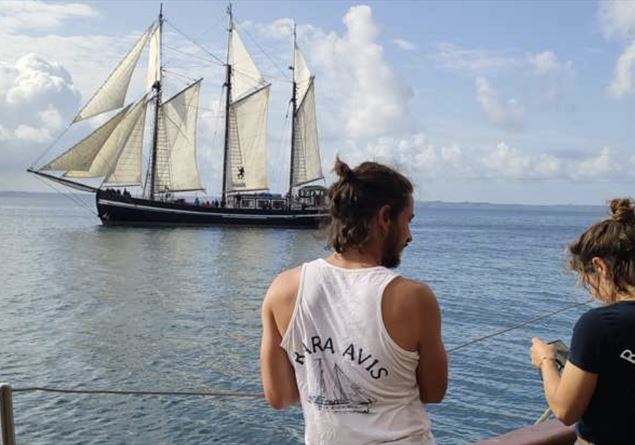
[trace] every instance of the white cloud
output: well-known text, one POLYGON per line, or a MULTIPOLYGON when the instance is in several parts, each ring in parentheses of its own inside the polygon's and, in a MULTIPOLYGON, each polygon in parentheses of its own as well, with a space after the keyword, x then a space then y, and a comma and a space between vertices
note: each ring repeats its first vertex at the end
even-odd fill
POLYGON ((557 56, 552 50, 547 50, 536 54, 529 54, 527 57, 529 63, 537 74, 544 75, 554 73, 558 73, 565 69, 570 69, 574 63, 570 61, 563 63, 559 61, 557 56))
POLYGON ((468 49, 449 43, 441 43, 436 46, 436 51, 428 57, 443 67, 455 71, 473 73, 480 73, 493 70, 498 70, 513 67, 519 65, 519 60, 515 57, 503 52, 478 49, 468 49))
POLYGON ((5 131, 12 132, 16 138, 37 142, 47 142, 51 137, 51 132, 60 129, 63 120, 69 119, 79 104, 79 94, 75 87, 69 74, 60 64, 48 62, 33 54, 27 54, 13 64, 0 63, 0 117, 5 127, 5 131))
POLYGON ((533 155, 526 154, 519 150, 508 145, 504 142, 499 142, 494 148, 485 152, 481 158, 482 174, 486 177, 521 179, 555 179, 561 177, 564 171, 562 161, 554 156, 545 154, 533 155))
POLYGON ((598 17, 605 37, 612 38, 630 39, 635 38, 635 2, 623 0, 604 0, 599 3, 598 17))
POLYGON ((522 130, 523 126, 523 109, 514 98, 506 101, 502 100, 497 92, 493 89, 485 78, 480 77, 476 79, 477 98, 488 119, 493 123, 507 129, 517 131, 522 130))
POLYGON ((599 3, 598 17, 604 34, 607 39, 617 39, 630 42, 630 44, 624 51, 617 60, 614 72, 614 76, 609 87, 609 93, 616 98, 621 98, 633 91, 633 77, 635 74, 635 2, 631 1, 608 0, 604 0, 599 3))
MULTIPOLYGON (((614 158, 613 153, 609 147, 603 147, 597 155, 583 160, 578 163, 576 170, 571 172, 573 177, 581 179, 611 179, 612 176, 623 171, 626 166, 621 162, 614 158)), ((630 172, 632 166, 627 168, 630 172)))
POLYGON ((449 147, 435 147, 423 133, 416 133, 406 138, 382 137, 373 142, 362 145, 355 145, 347 149, 344 159, 352 165, 356 165, 364 161, 371 160, 392 166, 403 172, 416 181, 440 177, 454 177, 471 174, 464 164, 464 156, 460 147, 456 145, 449 147))
POLYGON ((571 83, 574 72, 572 61, 562 62, 552 50, 546 50, 539 53, 533 54, 528 54, 526 57, 527 61, 533 72, 538 78, 541 88, 541 92, 551 101, 556 101, 561 98, 563 92, 571 83))
POLYGON ((41 122, 45 123, 48 127, 52 129, 56 129, 61 128, 63 121, 63 117, 58 109, 54 108, 52 104, 49 104, 49 107, 45 110, 38 113, 39 119, 40 117, 41 122))
POLYGON ((246 21, 241 24, 241 27, 246 29, 253 28, 262 36, 274 39, 285 39, 293 35, 293 32, 295 24, 294 20, 290 18, 280 18, 268 24, 254 23, 250 21, 246 21))
POLYGON ((79 104, 79 93, 75 87, 69 74, 60 64, 49 62, 33 54, 27 54, 12 64, 0 61, 0 135, 3 160, 0 166, 4 179, 7 172, 23 171, 42 151, 45 145, 51 142, 56 135, 60 133, 63 123, 70 121, 79 104))
POLYGON ((47 3, 40 1, 0 1, 0 28, 5 32, 10 32, 28 30, 48 30, 60 27, 65 20, 76 18, 96 17, 97 13, 90 5, 74 3, 47 3))
POLYGON ((14 135, 17 139, 28 142, 43 143, 48 142, 52 139, 51 134, 48 128, 42 127, 35 128, 27 125, 21 124, 15 130, 14 135))
POLYGON ((0 124, 0 141, 7 141, 13 138, 12 132, 0 124))
POLYGON ((401 39, 393 39, 393 41, 400 49, 408 51, 413 51, 416 49, 416 45, 411 42, 407 40, 401 39))
POLYGON ((321 72, 323 80, 322 84, 331 86, 328 91, 321 90, 333 98, 338 107, 335 111, 345 128, 345 138, 368 138, 410 130, 413 126, 413 120, 409 108, 409 103, 413 96, 412 90, 384 58, 383 49, 377 42, 379 35, 379 29, 373 20, 371 8, 367 6, 353 6, 346 14, 343 20, 347 31, 341 36, 335 33, 315 33, 311 44, 312 52, 310 60, 321 72))
POLYGON ((633 76, 635 73, 635 40, 620 56, 616 64, 614 77, 610 85, 609 90, 612 96, 616 98, 620 98, 633 91, 633 76))
POLYGON ((513 147, 503 140, 492 146, 474 147, 465 147, 456 143, 437 146, 420 132, 404 139, 386 137, 379 138, 376 142, 354 146, 347 150, 343 159, 352 165, 368 160, 380 162, 397 168, 418 183, 436 179, 449 180, 484 180, 541 181, 562 180, 573 182, 604 181, 626 176, 635 177, 635 157, 625 160, 605 146, 596 153, 581 153, 579 157, 562 156, 544 152, 537 152, 513 147))

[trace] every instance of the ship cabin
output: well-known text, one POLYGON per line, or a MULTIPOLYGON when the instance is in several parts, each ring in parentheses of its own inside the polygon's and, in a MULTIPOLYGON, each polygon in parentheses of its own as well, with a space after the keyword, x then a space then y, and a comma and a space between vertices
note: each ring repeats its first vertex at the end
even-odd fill
POLYGON ((298 189, 298 194, 294 202, 294 204, 304 208, 325 207, 327 203, 327 188, 319 185, 308 185, 298 189))
POLYGON ((232 208, 262 210, 283 210, 287 207, 285 198, 281 194, 263 193, 259 193, 241 194, 237 193, 228 196, 228 207, 232 208))

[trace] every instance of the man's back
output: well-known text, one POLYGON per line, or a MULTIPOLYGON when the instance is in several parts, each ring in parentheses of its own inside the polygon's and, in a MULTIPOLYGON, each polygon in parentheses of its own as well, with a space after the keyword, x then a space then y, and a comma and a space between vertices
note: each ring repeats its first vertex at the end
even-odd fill
POLYGON ((381 266, 357 269, 346 269, 335 266, 322 259, 303 265, 294 311, 281 345, 286 350, 294 369, 304 413, 307 444, 329 444, 400 443, 423 444, 432 443, 429 419, 419 400, 415 371, 420 356, 417 351, 407 351, 395 343, 386 332, 381 313, 381 302, 384 288, 399 275, 381 266))

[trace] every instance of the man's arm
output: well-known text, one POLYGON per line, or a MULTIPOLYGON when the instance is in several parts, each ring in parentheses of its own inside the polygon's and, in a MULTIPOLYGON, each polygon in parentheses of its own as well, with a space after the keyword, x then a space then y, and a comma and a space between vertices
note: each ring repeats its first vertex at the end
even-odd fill
POLYGON ((299 401, 299 396, 294 371, 285 351, 280 345, 283 334, 286 330, 293 312, 299 283, 300 269, 293 269, 279 275, 272 283, 265 297, 262 308, 262 318, 263 330, 260 357, 262 383, 266 399, 273 408, 281 409, 299 401))
POLYGON ((440 403, 444 398, 448 384, 448 361, 441 334, 441 315, 439 305, 433 292, 429 287, 419 284, 413 291, 418 294, 418 328, 419 336, 418 341, 419 363, 417 369, 417 379, 419 386, 420 398, 423 403, 440 403))
POLYGON ((448 379, 448 366, 446 352, 442 341, 441 330, 441 314, 436 298, 430 288, 423 284, 402 278, 397 278, 386 287, 382 303, 382 312, 386 328, 390 336, 398 345, 406 350, 419 352, 419 361, 416 371, 416 375, 420 393, 420 398, 423 403, 439 403, 443 398, 447 389, 448 379))

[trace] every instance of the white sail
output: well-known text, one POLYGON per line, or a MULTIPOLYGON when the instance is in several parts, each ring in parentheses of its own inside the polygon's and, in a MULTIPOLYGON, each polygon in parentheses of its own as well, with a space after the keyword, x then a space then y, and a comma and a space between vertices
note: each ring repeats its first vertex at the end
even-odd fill
POLYGON ((303 98, 299 104, 298 109, 294 116, 295 128, 293 150, 293 159, 292 186, 297 186, 323 178, 320 155, 315 106, 314 82, 311 80, 303 98))
POLYGON ((161 42, 161 27, 157 26, 150 38, 150 47, 148 63, 147 81, 146 85, 147 91, 151 90, 155 83, 160 80, 161 76, 160 72, 161 68, 160 52, 161 42))
POLYGON ((232 95, 231 100, 236 100, 246 93, 262 86, 265 82, 262 76, 246 49, 235 27, 231 32, 231 41, 229 49, 229 63, 232 68, 232 77, 231 81, 232 85, 232 95))
POLYGON ((93 116, 122 107, 124 103, 131 77, 150 33, 151 33, 151 26, 140 38, 129 52, 110 75, 103 85, 80 111, 72 123, 74 123, 93 116))
POLYGON ((157 176, 160 182, 159 191, 185 191, 202 190, 198 172, 196 156, 197 140, 196 141, 199 97, 201 79, 182 91, 161 105, 160 119, 159 123, 160 127, 159 133, 162 137, 159 149, 164 150, 168 161, 167 165, 157 164, 157 176))
POLYGON ((104 177, 109 175, 116 168, 118 160, 127 144, 129 138, 136 126, 139 119, 145 115, 146 101, 144 97, 132 107, 110 135, 95 156, 88 169, 78 170, 70 170, 64 174, 65 177, 84 178, 104 177))
POLYGON ((296 44, 294 44, 294 67, 293 74, 297 89, 296 93, 298 102, 297 103, 301 103, 307 91, 312 80, 312 75, 301 52, 296 44))
POLYGON ((144 105, 142 110, 129 136, 126 141, 113 171, 105 178, 105 184, 119 186, 128 185, 126 186, 141 185, 142 156, 144 132, 146 117, 147 105, 144 105))
POLYGON ((88 170, 102 147, 118 125, 125 116, 130 107, 129 105, 79 142, 52 161, 41 168, 40 171, 53 170, 65 171, 74 170, 88 170))
POLYGON ((229 114, 229 124, 228 139, 229 151, 226 164, 226 175, 227 179, 226 190, 230 192, 261 190, 267 189, 267 141, 266 134, 269 91, 268 85, 230 105, 229 114))
POLYGON ((294 113, 293 169, 292 174, 292 186, 297 186, 323 178, 318 137, 314 85, 313 78, 304 58, 297 45, 294 43, 294 81, 296 85, 296 109, 294 113))

